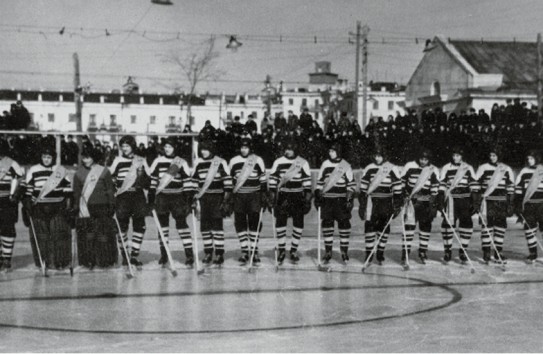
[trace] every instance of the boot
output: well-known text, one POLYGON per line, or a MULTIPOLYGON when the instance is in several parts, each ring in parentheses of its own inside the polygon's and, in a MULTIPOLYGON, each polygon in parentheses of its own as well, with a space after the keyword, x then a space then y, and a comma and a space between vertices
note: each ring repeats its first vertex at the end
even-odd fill
POLYGON ((487 265, 490 262, 491 258, 491 253, 490 248, 486 247, 484 248, 483 249, 483 260, 487 265))
POLYGON ((168 262, 168 257, 166 251, 166 249, 162 246, 161 245, 160 250, 161 256, 158 262, 158 263, 164 267, 165 267, 168 262))
POLYGON ((290 253, 290 258, 291 262, 296 264, 300 259, 297 253, 298 252, 294 250, 291 250, 290 253))
POLYGON ((132 256, 130 260, 130 264, 134 266, 139 270, 143 269, 142 268, 143 263, 136 258, 138 257, 132 256))
POLYGON ((538 258, 537 249, 538 248, 530 248, 529 250, 529 254, 527 258, 528 261, 533 262, 538 258))
POLYGON ((253 264, 259 264, 261 261, 259 257, 258 251, 257 253, 255 250, 255 253, 253 257, 253 264))
POLYGON ((205 254, 204 258, 202 262, 207 265, 211 264, 212 260, 213 260, 213 256, 211 252, 209 253, 205 252, 205 254))
POLYGON ((278 259, 277 260, 279 265, 281 265, 283 262, 286 256, 286 252, 285 249, 279 249, 278 256, 277 255, 278 259))
POLYGON ((383 265, 381 264, 385 261, 384 252, 383 250, 377 250, 376 255, 376 259, 379 265, 383 265))
POLYGON ((459 249, 459 257, 462 263, 466 263, 468 260, 467 256, 463 249, 459 249))
POLYGON ((12 267, 11 264, 11 260, 7 259, 4 259, 1 264, 0 269, 5 272, 10 272, 12 267))
POLYGON ((246 264, 249 260, 249 256, 247 251, 242 251, 242 255, 239 257, 238 262, 243 263, 241 264, 246 264))
POLYGON ((194 257, 192 248, 188 249, 185 249, 186 260, 185 263, 186 266, 192 266, 194 263, 194 257))
POLYGON ((499 262, 500 260, 501 259, 505 264, 507 259, 505 256, 504 256, 501 250, 499 250, 494 252, 494 258, 495 262, 499 262))
MULTIPOLYGON (((401 260, 401 264, 404 269, 407 265, 407 258, 405 249, 402 249, 401 260)), ((407 253, 408 256, 410 254, 410 250, 408 250, 407 253)))
POLYGON ((422 264, 426 264, 426 263, 427 258, 428 260, 427 251, 423 249, 419 249, 418 254, 418 256, 422 264))
POLYGON ((349 262, 349 257, 348 252, 347 250, 345 250, 341 251, 341 253, 342 260, 345 264, 348 260, 349 262))
POLYGON ((325 249, 325 253, 323 257, 323 263, 327 265, 332 258, 332 248, 328 246, 325 249))
POLYGON ((363 261, 370 263, 373 261, 373 254, 372 256, 371 254, 371 250, 367 250, 365 254, 365 260, 363 261), (371 257, 369 256, 371 255, 371 257))
POLYGON ((443 257, 443 261, 446 263, 450 262, 452 258, 452 250, 450 249, 445 249, 444 255, 443 257))
POLYGON ((224 258, 222 254, 220 254, 216 256, 216 258, 213 263, 217 265, 222 265, 224 262, 224 258))

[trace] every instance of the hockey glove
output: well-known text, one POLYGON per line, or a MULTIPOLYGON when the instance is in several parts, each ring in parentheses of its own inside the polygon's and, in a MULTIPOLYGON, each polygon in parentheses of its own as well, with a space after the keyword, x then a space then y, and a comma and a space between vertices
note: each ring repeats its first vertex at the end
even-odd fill
POLYGON ((366 217, 367 201, 368 196, 365 193, 361 192, 358 199, 359 201, 359 206, 358 213, 361 220, 365 220, 366 217))
POLYGON ((260 208, 266 210, 266 209, 268 206, 267 193, 265 191, 261 191, 260 194, 260 208))
POLYGON ((400 196, 396 197, 397 196, 393 196, 393 208, 394 210, 393 214, 393 218, 396 218, 402 212, 403 208, 403 203, 404 199, 400 196))
POLYGON ((345 208, 349 213, 352 212, 354 206, 353 199, 353 192, 351 191, 347 191, 345 206, 345 208))
POLYGON ((156 191, 156 189, 150 189, 148 193, 148 200, 147 207, 149 212, 154 209, 155 209, 156 191))
POLYGON ((33 207, 32 199, 30 198, 24 198, 23 201, 23 208, 26 212, 27 216, 32 217, 33 207))
POLYGON ((304 215, 307 215, 311 210, 311 205, 312 193, 309 191, 305 191, 304 194, 304 211, 303 209, 304 215))
POLYGON ((225 192, 223 201, 222 202, 220 208, 223 217, 229 217, 232 213, 232 196, 230 192, 225 192))
POLYGON ((436 197, 435 202, 436 209, 439 211, 444 211, 445 207, 445 196, 444 192, 439 192, 436 197))
POLYGON ((316 189, 315 192, 314 204, 316 209, 320 208, 323 204, 324 203, 324 199, 323 194, 321 189, 316 189))
POLYGON ((276 192, 272 190, 269 190, 267 193, 267 207, 269 212, 272 212, 272 210, 275 206, 276 202, 276 192))
POLYGON ((476 192, 472 192, 471 195, 471 211, 470 209, 471 215, 475 215, 479 213, 481 208, 482 199, 481 194, 476 192))
POLYGON ((430 216, 432 219, 432 220, 436 217, 437 213, 437 196, 435 195, 431 195, 430 197, 429 204, 430 212, 430 216))

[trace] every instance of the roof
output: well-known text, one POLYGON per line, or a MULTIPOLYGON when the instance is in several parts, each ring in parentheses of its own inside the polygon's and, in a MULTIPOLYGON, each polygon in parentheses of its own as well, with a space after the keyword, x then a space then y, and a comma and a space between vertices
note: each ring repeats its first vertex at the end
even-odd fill
POLYGON ((535 90, 537 86, 537 44, 526 42, 477 41, 450 40, 450 43, 458 52, 473 68, 478 74, 503 74, 503 78, 504 86, 499 90, 535 90))

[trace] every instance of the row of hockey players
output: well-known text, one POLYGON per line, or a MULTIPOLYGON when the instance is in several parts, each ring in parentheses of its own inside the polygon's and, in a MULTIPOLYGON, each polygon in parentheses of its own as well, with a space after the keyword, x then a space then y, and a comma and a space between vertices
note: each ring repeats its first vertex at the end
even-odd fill
MULTIPOLYGON (((30 167, 18 193, 18 181, 23 178, 24 170, 7 155, 8 148, 4 141, 0 141, 0 237, 2 244, 2 268, 10 270, 20 198, 23 203, 23 218, 35 242, 31 242, 36 266, 43 259, 47 267, 61 269, 71 263, 71 226, 77 233, 79 264, 86 267, 110 267, 117 261, 117 241, 129 244, 127 233, 131 218, 133 230, 129 253, 121 252, 124 264, 142 265, 138 258, 145 231, 145 217, 150 210, 155 211, 167 242, 171 214, 184 246, 187 266, 194 263, 191 233, 186 220, 191 211, 198 208, 201 216, 200 229, 204 246, 204 264, 224 263, 224 241, 223 218, 234 213, 235 228, 241 245, 240 262, 248 262, 250 249, 256 249, 254 262, 259 263, 257 242, 262 210, 269 209, 274 217, 278 248, 278 262, 282 263, 286 256, 287 219, 291 218, 293 227, 289 257, 293 263, 299 261, 298 250, 304 227, 304 217, 312 209, 312 200, 319 212, 325 246, 324 262, 331 260, 335 222, 339 228, 341 259, 347 261, 356 183, 350 166, 342 157, 342 153, 337 144, 330 145, 328 158, 321 166, 314 194, 311 187, 311 173, 307 161, 299 155, 296 143, 286 143, 284 155, 274 162, 267 181, 263 160, 252 152, 251 140, 244 140, 239 154, 228 163, 216 155, 215 147, 206 141, 199 144, 200 157, 191 172, 186 161, 176 155, 175 141, 167 138, 163 144, 164 155, 157 158, 149 167, 144 159, 134 154, 137 146, 133 137, 125 136, 120 141, 122 156, 117 157, 109 169, 96 163, 100 159, 97 151, 89 147, 82 152, 82 164, 71 181, 66 170, 55 162, 55 150, 48 147, 43 148, 40 164, 30 167), (143 189, 148 189, 147 200, 143 189)), ((431 154, 423 150, 417 159, 400 169, 388 162, 381 149, 376 149, 372 163, 361 173, 358 214, 365 223, 366 260, 379 236, 376 255, 377 262, 382 262, 392 219, 402 214, 406 241, 402 253, 402 260, 409 251, 418 223, 420 244, 418 254, 422 262, 426 261, 432 221, 439 209, 443 216, 442 232, 444 247, 444 261, 451 261, 453 232, 457 223, 463 249, 467 248, 473 232, 472 215, 478 214, 485 222, 481 233, 483 257, 488 262, 491 258, 491 244, 495 245, 495 257, 500 258, 507 225, 506 218, 516 213, 523 221, 531 260, 537 258, 536 241, 537 226, 543 227, 543 168, 536 153, 528 153, 526 166, 514 180, 512 169, 500 162, 497 150, 489 153, 489 162, 479 167, 478 172, 462 160, 462 149, 455 149, 450 163, 439 170, 431 164, 431 154)), ((160 264, 166 264, 168 260, 162 243, 160 264)), ((462 261, 467 259, 461 248, 458 255, 462 261)))

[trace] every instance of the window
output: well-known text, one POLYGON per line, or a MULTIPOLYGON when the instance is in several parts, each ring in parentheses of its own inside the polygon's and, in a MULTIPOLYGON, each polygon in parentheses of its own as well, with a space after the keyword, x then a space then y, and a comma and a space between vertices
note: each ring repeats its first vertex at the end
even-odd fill
POLYGON ((253 119, 257 119, 257 113, 258 112, 254 111, 250 114, 252 115, 253 119))
POLYGON ((393 110, 394 108, 394 101, 388 101, 388 110, 393 110))
POLYGON ((69 122, 76 122, 76 114, 70 113, 69 116, 69 122))
POLYGON ((291 97, 288 101, 288 102, 290 106, 294 105, 294 101, 291 97))
POLYGON ((136 124, 137 118, 137 116, 135 115, 131 115, 131 124, 136 124))
POLYGON ((233 119, 233 115, 231 111, 228 111, 227 114, 227 120, 231 121, 233 119))
POLYGON ((307 105, 307 99, 303 98, 305 99, 302 99, 302 107, 306 107, 307 105))
POLYGON ((110 124, 111 126, 115 126, 116 124, 116 115, 110 115, 110 124))
POLYGON ((90 114, 89 117, 90 124, 95 125, 96 123, 96 114, 90 114))
POLYGON ((374 101, 373 104, 373 108, 374 110, 378 110, 379 108, 379 101, 374 101))
POLYGON ((169 124, 171 125, 175 125, 175 116, 169 116, 169 124))
POLYGON ((150 124, 156 124, 156 116, 150 116, 150 124))
POLYGON ((48 116, 48 122, 54 123, 53 122, 55 121, 55 117, 54 113, 49 113, 48 116))
POLYGON ((319 108, 320 104, 319 105, 319 100, 317 99, 315 99, 315 103, 314 104, 315 108, 319 108))
POLYGON ((244 113, 242 110, 240 113, 240 118, 241 120, 244 119, 244 113))
POLYGON ((437 95, 441 95, 440 84, 438 81, 436 81, 432 83, 431 90, 431 94, 432 96, 437 95))

